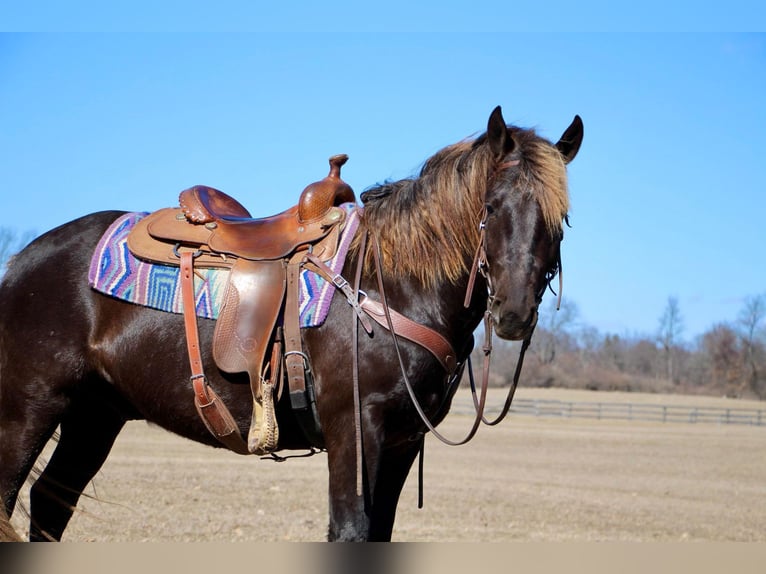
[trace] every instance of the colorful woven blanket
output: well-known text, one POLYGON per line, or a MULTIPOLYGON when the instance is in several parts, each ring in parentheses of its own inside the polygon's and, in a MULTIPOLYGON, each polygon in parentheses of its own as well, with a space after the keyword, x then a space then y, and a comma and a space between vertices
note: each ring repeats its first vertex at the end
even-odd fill
MULTIPOLYGON (((172 266, 148 263, 133 256, 127 246, 127 237, 134 225, 148 213, 127 213, 116 220, 107 230, 100 240, 92 257, 88 278, 90 286, 100 292, 125 301, 169 312, 183 313, 181 293, 180 268, 172 266)), ((303 269, 301 274, 300 311, 300 323, 302 327, 313 327, 321 325, 327 316, 335 287, 315 273, 303 269)), ((229 271, 224 269, 199 269, 194 279, 196 312, 199 317, 217 319, 224 297, 229 271)), ((338 253, 326 264, 338 274, 342 273, 344 261, 359 222, 358 210, 355 204, 349 203, 342 206, 349 215, 341 237, 338 253)))

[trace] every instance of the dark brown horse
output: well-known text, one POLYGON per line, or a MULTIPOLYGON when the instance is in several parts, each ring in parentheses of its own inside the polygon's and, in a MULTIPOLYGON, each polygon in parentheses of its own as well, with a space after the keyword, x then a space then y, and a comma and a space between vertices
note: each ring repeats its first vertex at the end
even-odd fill
MULTIPOLYGON (((88 263, 98 239, 121 212, 100 212, 67 223, 39 237, 13 259, 0 285, 0 496, 10 517, 20 489, 43 447, 60 425, 58 445, 30 492, 30 540, 60 539, 83 489, 103 464, 120 430, 127 420, 144 419, 189 439, 219 447, 198 416, 192 401, 182 316, 126 303, 92 291, 87 281, 88 263)), ((464 361, 473 347, 473 334, 489 304, 497 336, 518 341, 532 334, 545 287, 558 270, 564 219, 568 211, 566 164, 576 156, 584 132, 578 116, 555 146, 532 131, 506 125, 498 106, 489 119, 487 132, 478 138, 448 146, 426 161, 419 176, 369 189, 361 196, 365 206, 359 233, 367 231, 380 247, 388 305, 402 314, 443 334, 464 361), (467 309, 462 305, 479 239, 482 212, 487 263, 477 281, 467 309)), ((352 314, 343 297, 334 297, 328 320, 320 327, 303 331, 304 347, 310 357, 329 468, 329 540, 390 540, 399 494, 417 454, 426 428, 408 395, 391 335, 379 328, 372 337, 359 333, 358 352, 363 452, 363 495, 358 497, 352 377, 352 314)), ((425 349, 400 339, 403 367, 426 414, 435 425, 446 415, 454 388, 440 363, 425 349)), ((210 384, 228 406, 244 435, 250 424, 252 399, 246 379, 216 371, 209 354, 214 322, 201 319, 200 334, 210 384)), ((303 449, 309 446, 288 405, 278 402, 279 449, 303 449)), ((369 260, 360 285, 371 299, 381 299, 373 265, 369 260)), ((353 248, 345 269, 354 269, 353 248)))

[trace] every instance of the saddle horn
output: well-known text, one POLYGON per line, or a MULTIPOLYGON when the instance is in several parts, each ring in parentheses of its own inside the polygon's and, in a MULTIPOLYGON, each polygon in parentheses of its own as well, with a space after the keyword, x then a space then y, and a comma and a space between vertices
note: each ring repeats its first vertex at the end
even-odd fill
POLYGON ((298 206, 298 217, 301 222, 313 221, 324 216, 331 207, 339 205, 343 203, 356 201, 355 195, 351 187, 341 179, 340 174, 341 168, 349 158, 345 153, 329 157, 330 173, 323 179, 308 185, 301 194, 298 206))

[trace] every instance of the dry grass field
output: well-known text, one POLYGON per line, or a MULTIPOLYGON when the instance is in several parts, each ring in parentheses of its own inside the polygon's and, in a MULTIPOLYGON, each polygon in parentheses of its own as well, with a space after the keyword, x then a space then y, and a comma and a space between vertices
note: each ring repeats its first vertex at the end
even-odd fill
MULTIPOLYGON (((766 427, 538 418, 511 414, 499 427, 482 427, 476 439, 464 447, 446 447, 430 436, 425 447, 425 508, 417 509, 417 472, 412 472, 402 496, 393 538, 398 541, 581 541, 731 541, 766 542, 766 427)), ((279 463, 231 454, 198 445, 143 423, 129 423, 65 533, 65 541, 321 541, 325 538, 327 518, 326 454, 279 463)), ((674 403, 764 408, 765 404, 723 399, 532 389, 519 389, 518 396, 566 400, 674 403)), ((451 415, 439 429, 452 437, 462 436, 472 422, 467 415, 451 415)), ((19 532, 25 532, 24 517, 18 511, 12 519, 19 532)), ((500 405, 503 393, 492 392, 490 402, 500 405)), ((470 400, 462 394, 457 401, 470 400)))

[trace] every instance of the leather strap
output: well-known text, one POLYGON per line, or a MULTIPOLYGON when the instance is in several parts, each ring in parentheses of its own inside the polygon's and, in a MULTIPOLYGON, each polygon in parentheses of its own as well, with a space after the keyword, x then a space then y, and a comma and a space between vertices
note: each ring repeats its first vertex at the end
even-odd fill
POLYGON ((485 246, 486 244, 486 226, 487 210, 485 205, 480 215, 480 222, 479 226, 480 234, 478 245, 474 256, 472 265, 469 276, 464 303, 464 308, 468 308, 471 302, 476 278, 478 273, 482 273, 483 276, 487 277, 485 271, 487 264, 487 259, 485 246))
MULTIPOLYGON (((346 296, 347 301, 354 311, 360 322, 368 334, 372 334, 372 328, 368 316, 385 328, 389 329, 382 304, 371 299, 365 294, 359 299, 359 289, 361 269, 358 265, 353 289, 345 279, 331 269, 315 255, 308 253, 305 258, 314 268, 313 270, 332 283, 346 296)), ((394 310, 390 310, 396 334, 425 348, 433 354, 448 373, 454 372, 456 365, 456 355, 451 345, 441 334, 430 328, 415 322, 394 310)), ((366 233, 362 240, 362 245, 360 249, 360 258, 365 253, 366 245, 366 233)))
MULTIPOLYGON (((393 328, 396 335, 415 343, 430 351, 440 363, 447 373, 453 373, 457 365, 456 354, 451 344, 438 332, 430 328, 420 324, 389 308, 393 328)), ((360 307, 373 319, 380 325, 388 330, 389 326, 383 304, 373 300, 364 295, 360 302, 360 307)))
MULTIPOLYGON (((354 291, 346 280, 341 275, 336 273, 320 259, 312 253, 307 253, 306 260, 313 265, 315 272, 331 283, 344 294, 349 304, 353 309, 368 334, 372 334, 372 327, 368 318, 362 311, 358 297, 358 282, 354 291)), ((364 247, 359 252, 364 253, 364 247)))
MULTIPOLYGON (((483 419, 488 386, 489 368, 489 351, 485 355, 485 366, 476 415, 472 427, 463 440, 455 441, 449 439, 437 431, 422 408, 416 396, 411 383, 407 375, 396 332, 394 328, 391 310, 387 303, 383 281, 380 247, 379 243, 374 235, 372 235, 373 255, 378 283, 378 288, 381 296, 383 308, 398 360, 403 381, 414 407, 425 425, 434 436, 444 443, 451 446, 459 446, 468 442, 474 437, 483 419)), ((484 328, 491 327, 491 314, 486 313, 485 318, 487 323, 484 328)))
POLYGON ((291 258, 287 266, 287 291, 284 312, 283 330, 284 340, 284 359, 288 382, 289 398, 293 412, 305 436, 313 446, 324 448, 324 440, 317 410, 315 392, 308 357, 303 351, 300 327, 300 307, 299 300, 300 282, 299 278, 302 265, 305 260, 305 253, 299 253, 291 258))
MULTIPOLYGON (((359 381, 359 350, 358 346, 359 334, 359 326, 357 318, 362 316, 354 309, 355 315, 351 317, 352 321, 352 379, 354 414, 356 466, 356 493, 358 497, 363 497, 363 451, 361 405, 361 397, 359 381)), ((360 292, 361 281, 367 244, 368 232, 364 231, 361 238, 358 257, 354 280, 354 300, 358 305, 358 296, 360 292)))
MULTIPOLYGON (((181 286, 183 305, 185 329, 186 334, 188 355, 192 374, 192 380, 195 381, 204 377, 199 342, 194 296, 193 275, 194 277, 193 262, 193 252, 186 252, 181 254, 180 269, 181 267, 181 286)), ((206 400, 208 398, 203 395, 202 398, 206 400)), ((197 386, 195 384, 195 394, 197 390, 197 386)))
POLYGON ((215 392, 207 383, 201 356, 195 304, 193 279, 194 275, 193 262, 193 253, 187 252, 181 254, 181 285, 184 321, 188 353, 192 375, 191 380, 194 392, 194 401, 198 412, 209 431, 223 444, 233 451, 239 454, 250 454, 247 445, 240 435, 236 422, 230 412, 215 392))
POLYGON ((300 260, 294 257, 287 265, 287 292, 283 326, 285 353, 285 360, 288 382, 288 388, 290 393, 296 392, 305 393, 305 370, 307 361, 302 349, 299 319, 299 306, 296 301, 299 286, 300 260))

